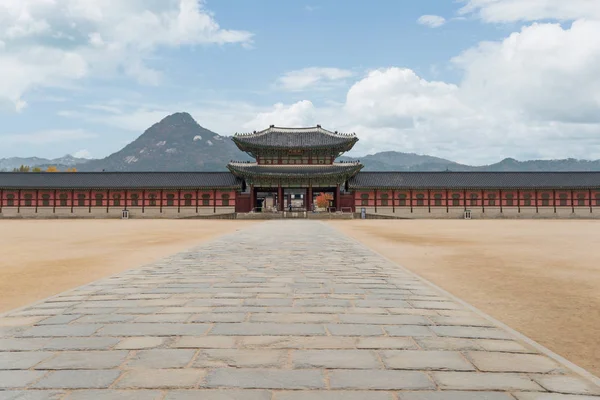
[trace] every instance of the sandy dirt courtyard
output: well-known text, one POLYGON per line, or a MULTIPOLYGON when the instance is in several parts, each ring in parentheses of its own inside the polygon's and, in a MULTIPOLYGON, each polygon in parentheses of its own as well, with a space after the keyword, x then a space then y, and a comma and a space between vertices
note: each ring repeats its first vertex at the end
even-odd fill
POLYGON ((151 262, 174 253, 188 249, 204 241, 249 225, 251 221, 209 220, 4 220, 0 224, 0 312, 7 311, 113 274, 151 262))
POLYGON ((552 220, 355 220, 331 222, 334 226, 396 262, 439 286, 594 374, 600 376, 600 221, 552 220))

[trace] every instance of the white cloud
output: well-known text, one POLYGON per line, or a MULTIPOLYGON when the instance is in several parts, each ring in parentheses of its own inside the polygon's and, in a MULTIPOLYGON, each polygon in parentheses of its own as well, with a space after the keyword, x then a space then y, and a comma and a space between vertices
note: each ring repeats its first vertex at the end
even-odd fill
POLYGON ((418 23, 432 28, 436 28, 441 26, 445 24, 446 22, 445 18, 435 15, 424 15, 417 19, 418 23))
POLYGON ((329 68, 312 67, 299 70, 290 71, 286 73, 278 79, 276 84, 278 88, 291 91, 299 91, 311 89, 319 89, 330 88, 332 83, 341 81, 352 76, 352 72, 348 70, 336 68, 329 68))
POLYGON ((266 112, 262 112, 257 115, 251 120, 245 123, 243 127, 249 130, 260 130, 266 128, 271 125, 291 127, 298 127, 314 125, 316 113, 315 107, 311 101, 305 100, 288 106, 281 103, 275 104, 271 110, 266 112))
POLYGON ((102 104, 83 105, 81 110, 65 110, 58 112, 59 116, 75 119, 96 124, 101 124, 133 133, 126 141, 132 140, 152 125, 170 114, 183 111, 188 112, 204 127, 222 135, 230 135, 241 130, 244 124, 258 115, 264 108, 238 101, 228 101, 224 102, 216 101, 207 102, 173 103, 168 105, 151 103, 143 103, 119 100, 112 100, 102 104))
POLYGON ((371 71, 349 89, 344 104, 340 106, 316 107, 308 99, 291 105, 278 104, 250 119, 246 126, 253 129, 263 129, 271 124, 298 126, 319 124, 341 131, 357 132, 360 139, 355 154, 393 149, 437 155, 464 162, 483 164, 495 162, 505 157, 578 158, 600 158, 600 68, 600 43, 595 38, 600 37, 600 21, 585 21, 581 20, 566 29, 557 24, 532 24, 500 41, 481 43, 454 58, 452 63, 464 72, 459 84, 425 80, 409 69, 390 68, 371 71))
MULTIPOLYGON (((91 105, 86 105, 83 107, 91 110, 95 110, 111 114, 121 114, 122 110, 118 107, 112 105, 100 104, 89 104, 91 105)), ((66 115, 62 115, 65 116, 69 116, 67 113, 66 115)))
POLYGON ((81 149, 81 150, 74 152, 72 155, 77 158, 90 159, 92 158, 92 156, 91 152, 86 149, 81 149))
POLYGON ((596 0, 460 0, 466 3, 459 13, 464 15, 467 14, 474 14, 486 22, 507 22, 528 21, 551 20, 564 20, 593 19, 600 20, 600 3, 596 0))
MULTIPOLYGON (((270 125, 289 126, 312 126, 319 124, 329 129, 357 133, 360 139, 354 154, 390 150, 395 150, 431 154, 463 162, 482 164, 495 162, 505 157, 526 158, 562 158, 567 157, 600 158, 600 68, 600 41, 600 20, 577 20, 567 27, 554 23, 533 23, 499 41, 483 42, 457 55, 450 64, 462 73, 462 78, 456 83, 425 79, 410 69, 397 67, 370 71, 353 83, 342 103, 328 102, 319 107, 308 91, 303 100, 290 104, 277 103, 267 108, 241 102, 173 104, 168 106, 110 103, 95 108, 104 108, 102 113, 92 114, 91 110, 70 112, 69 116, 133 131, 138 134, 171 112, 188 110, 201 125, 221 134, 264 129, 270 125), (116 107, 121 113, 111 112, 108 107, 116 107)), ((291 90, 320 87, 338 75, 331 73, 327 79, 315 67, 286 75, 288 81, 279 80, 278 84, 291 90)), ((342 73, 341 80, 350 78, 342 73)))
POLYGON ((136 109, 131 112, 109 115, 104 114, 100 115, 94 113, 90 114, 80 113, 78 116, 83 119, 95 123, 100 123, 121 129, 136 132, 139 134, 147 129, 152 125, 172 113, 176 112, 176 110, 170 111, 163 109, 136 109))
POLYGON ((570 28, 564 29, 558 24, 534 24, 512 34, 503 41, 482 43, 454 58, 454 63, 464 69, 465 75, 461 87, 463 97, 476 99, 480 106, 491 112, 495 109, 504 109, 531 119, 547 121, 600 123, 600 71, 597 67, 600 63, 600 42, 596 38, 600 37, 600 21, 588 21, 582 20, 574 22, 570 28))
POLYGON ((0 135, 0 142, 7 145, 16 144, 22 144, 41 145, 65 142, 77 140, 96 138, 98 135, 81 129, 63 130, 56 129, 54 130, 47 130, 23 134, 4 134, 0 135))
POLYGON ((0 99, 7 100, 12 103, 17 111, 25 107, 26 103, 21 97, 23 93, 30 89, 40 86, 57 86, 66 81, 83 77, 87 73, 88 65, 81 55, 68 51, 44 47, 35 45, 27 48, 23 47, 12 53, 8 51, 0 54, 0 74, 3 78, 3 83, 0 87, 0 99))
POLYGON ((345 105, 349 115, 361 115, 361 120, 372 126, 412 126, 415 119, 424 118, 445 117, 458 114, 464 114, 468 112, 468 108, 460 102, 457 96, 458 86, 441 82, 429 82, 419 77, 411 69, 389 68, 370 72, 365 78, 352 86, 348 92, 345 105))
POLYGON ((109 76, 123 70, 125 74, 144 83, 156 84, 160 79, 160 73, 147 66, 146 61, 159 47, 176 47, 186 45, 241 43, 250 43, 253 35, 248 32, 222 29, 212 15, 203 8, 203 3, 196 0, 60 0, 3 0, 0 4, 0 42, 3 50, 0 54, 0 75, 4 79, 0 89, 0 103, 11 102, 16 110, 25 107, 23 95, 34 88, 60 85, 89 76, 109 76))

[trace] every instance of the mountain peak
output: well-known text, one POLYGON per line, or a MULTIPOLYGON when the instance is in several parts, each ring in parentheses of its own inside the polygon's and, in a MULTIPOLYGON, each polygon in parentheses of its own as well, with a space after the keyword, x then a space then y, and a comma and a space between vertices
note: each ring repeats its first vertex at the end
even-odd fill
POLYGON ((189 124, 198 125, 194 118, 190 114, 186 112, 178 112, 173 114, 169 115, 161 120, 158 124, 168 124, 187 125, 189 124))
POLYGON ((139 137, 119 151, 99 161, 86 165, 87 170, 126 171, 225 171, 227 162, 233 159, 246 159, 245 154, 240 152, 232 141, 199 125, 188 112, 178 112, 167 116, 142 133, 139 137))

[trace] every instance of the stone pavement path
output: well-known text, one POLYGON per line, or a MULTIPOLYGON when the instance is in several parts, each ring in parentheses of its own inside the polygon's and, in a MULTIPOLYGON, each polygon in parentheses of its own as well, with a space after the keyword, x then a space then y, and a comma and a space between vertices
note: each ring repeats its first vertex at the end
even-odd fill
POLYGON ((255 225, 152 264, 66 292, 45 301, 0 317, 0 400, 12 399, 211 400, 239 399, 258 400, 384 400, 510 400, 600 400, 600 388, 568 371, 564 366, 537 352, 506 332, 324 223, 308 221, 274 221, 255 225))

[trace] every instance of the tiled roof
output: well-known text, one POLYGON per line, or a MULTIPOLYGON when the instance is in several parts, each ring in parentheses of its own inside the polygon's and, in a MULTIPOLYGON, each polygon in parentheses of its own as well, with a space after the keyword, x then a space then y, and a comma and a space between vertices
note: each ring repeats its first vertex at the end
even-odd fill
POLYGON ((600 188, 600 172, 360 172, 349 181, 349 188, 402 188, 411 189, 444 188, 467 189, 503 188, 510 189, 563 188, 567 189, 588 188, 600 188))
MULTIPOLYGON (((459 189, 484 189, 488 188, 511 189, 559 188, 570 189, 600 189, 600 172, 358 172, 363 166, 357 163, 335 163, 331 165, 258 165, 254 163, 235 163, 229 163, 228 168, 237 175, 242 176, 256 175, 278 177, 297 177, 325 175, 338 175, 355 176, 349 180, 349 188, 432 189, 440 188, 459 189)), ((241 180, 230 172, 121 172, 29 173, 5 172, 0 174, 0 189, 90 189, 163 188, 167 189, 190 188, 241 188, 241 180)))
POLYGON ((155 188, 175 189, 180 188, 236 188, 241 187, 241 181, 228 172, 80 172, 70 173, 66 172, 44 173, 36 173, 2 172, 0 176, 0 188, 7 189, 29 188, 72 189, 86 189, 155 188))
POLYGON ((353 162, 343 163, 336 163, 324 165, 258 165, 257 163, 231 162, 228 167, 232 173, 242 176, 248 176, 252 175, 259 176, 270 176, 274 177, 281 176, 308 177, 312 176, 335 175, 347 175, 351 176, 357 172, 362 168, 361 164, 353 162))
POLYGON ((326 147, 344 145, 353 145, 358 139, 355 134, 343 134, 329 131, 318 125, 316 127, 302 128, 285 128, 272 126, 262 131, 246 134, 238 134, 234 135, 233 140, 239 145, 245 145, 257 147, 284 148, 309 148, 326 147))

